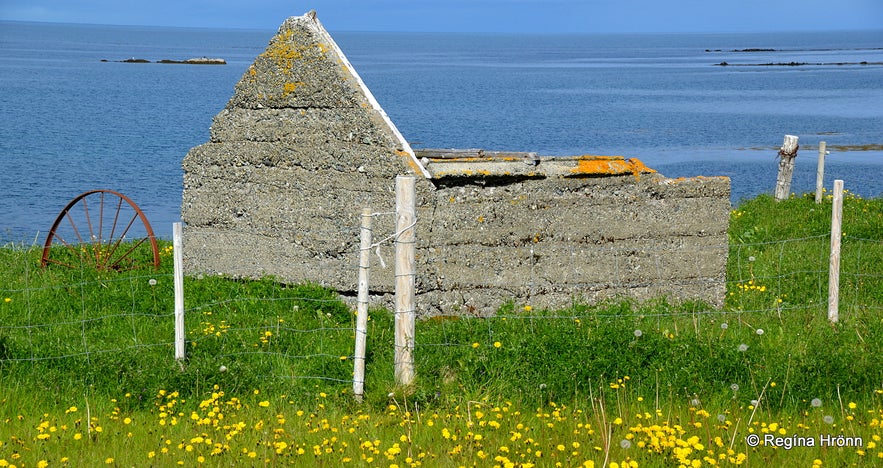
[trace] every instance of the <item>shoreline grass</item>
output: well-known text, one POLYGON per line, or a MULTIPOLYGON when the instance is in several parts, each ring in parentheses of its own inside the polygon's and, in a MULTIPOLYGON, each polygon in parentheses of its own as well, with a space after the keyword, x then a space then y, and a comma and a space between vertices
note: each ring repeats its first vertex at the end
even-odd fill
POLYGON ((218 277, 188 278, 188 359, 183 368, 173 361, 171 271, 117 273, 36 268, 40 253, 24 248, 0 248, 0 389, 0 466, 150 466, 248 464, 424 466, 606 466, 821 465, 849 466, 883 462, 879 439, 883 434, 883 369, 878 358, 883 350, 883 200, 847 196, 844 206, 844 244, 840 323, 826 321, 827 261, 830 203, 814 204, 811 195, 778 202, 764 196, 745 201, 731 213, 727 298, 722 310, 700 303, 614 301, 547 311, 513 303, 502 307, 497 317, 422 321, 417 326, 417 384, 399 389, 393 382, 392 316, 387 310, 371 310, 365 404, 355 404, 351 394, 353 312, 330 292, 313 285, 282 286, 272 281, 233 281, 218 277), (751 447, 746 442, 751 434, 795 448, 751 447), (846 436, 847 446, 822 446, 820 436, 846 436))

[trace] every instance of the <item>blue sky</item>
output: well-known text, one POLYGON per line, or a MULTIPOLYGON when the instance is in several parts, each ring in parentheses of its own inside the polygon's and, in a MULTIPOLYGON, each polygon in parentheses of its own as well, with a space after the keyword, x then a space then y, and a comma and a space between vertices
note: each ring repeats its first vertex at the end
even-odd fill
POLYGON ((720 32, 809 31, 858 29, 883 29, 883 0, 454 0, 440 1, 418 0, 328 0, 322 1, 270 0, 58 0, 0 0, 0 19, 11 20, 111 24, 262 29, 275 29, 287 16, 300 15, 315 8, 323 24, 331 31, 408 31, 550 33, 559 32, 720 32))

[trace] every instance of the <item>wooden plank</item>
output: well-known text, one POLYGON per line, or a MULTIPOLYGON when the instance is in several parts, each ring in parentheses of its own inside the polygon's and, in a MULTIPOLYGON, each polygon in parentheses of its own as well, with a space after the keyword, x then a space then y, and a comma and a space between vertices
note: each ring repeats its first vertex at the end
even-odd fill
POLYGON ((538 161, 540 156, 535 152, 494 151, 473 148, 469 149, 437 149, 428 148, 415 150, 415 153, 418 158, 439 159, 469 159, 473 158, 482 159, 522 159, 534 161, 538 161))
POLYGON ((441 159, 454 158, 481 157, 483 150, 479 149, 430 149, 415 149, 415 155, 419 158, 441 159))

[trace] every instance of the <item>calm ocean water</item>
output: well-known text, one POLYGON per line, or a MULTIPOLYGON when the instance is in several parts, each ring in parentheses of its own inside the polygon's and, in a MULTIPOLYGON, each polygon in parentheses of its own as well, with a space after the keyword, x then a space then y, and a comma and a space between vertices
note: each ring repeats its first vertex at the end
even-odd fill
MULTIPOLYGON (((417 147, 446 147, 533 151, 548 155, 599 154, 636 157, 668 176, 723 175, 732 177, 734 201, 774 189, 777 152, 785 134, 799 135, 801 146, 793 188, 797 192, 814 190, 817 142, 826 141, 831 151, 825 183, 841 177, 850 190, 868 197, 883 193, 883 66, 832 63, 883 62, 883 31, 800 34, 637 35, 524 36, 492 34, 331 33, 400 130, 417 147), (731 65, 798 62, 821 64, 801 66, 713 66, 724 61, 731 65), (768 52, 732 52, 749 48, 776 49, 768 52), (874 151, 858 151, 866 145, 878 145, 874 151)), ((181 160, 190 148, 207 141, 212 117, 224 107, 237 80, 276 31, 217 30, 0 22, 0 161, 0 239, 41 243, 59 210, 78 193, 103 187, 126 193, 140 205, 161 237, 170 237, 172 222, 179 220, 182 184, 181 160), (155 61, 205 56, 226 58, 227 66, 196 66, 102 62, 136 57, 155 61)))

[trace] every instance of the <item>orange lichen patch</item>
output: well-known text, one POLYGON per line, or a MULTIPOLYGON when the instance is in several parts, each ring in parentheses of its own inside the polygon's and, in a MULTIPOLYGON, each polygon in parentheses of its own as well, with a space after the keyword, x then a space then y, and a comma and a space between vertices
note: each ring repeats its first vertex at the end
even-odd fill
POLYGON ((273 60, 278 68, 285 71, 290 71, 293 66, 293 62, 301 58, 303 54, 294 48, 291 41, 293 35, 293 31, 289 29, 278 33, 272 40, 266 51, 262 54, 273 60))
POLYGON ((416 174, 423 175, 423 168, 419 166, 419 165, 414 159, 411 154, 406 151, 399 149, 395 150, 396 154, 402 158, 414 172, 416 174))
POLYGON ((296 61, 309 58, 315 60, 324 56, 329 49, 328 46, 322 43, 318 43, 303 45, 297 44, 294 38, 294 31, 289 29, 278 33, 271 41, 269 46, 261 56, 271 59, 280 71, 286 73, 290 73, 294 67, 296 61))
POLYGON ((283 94, 284 96, 294 92, 297 88, 301 86, 305 86, 304 82, 299 81, 297 82, 286 82, 283 86, 283 94))
POLYGON ((571 174, 578 175, 614 175, 631 174, 638 178, 643 173, 654 173, 656 171, 646 166, 640 160, 633 158, 626 159, 620 156, 585 156, 578 158, 576 167, 570 170, 571 174))

